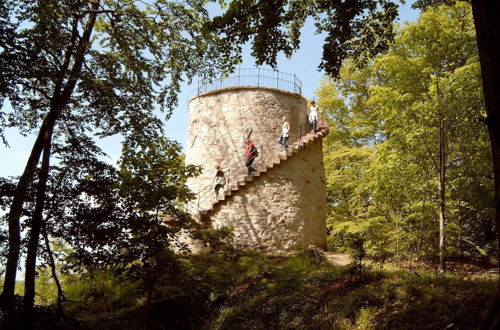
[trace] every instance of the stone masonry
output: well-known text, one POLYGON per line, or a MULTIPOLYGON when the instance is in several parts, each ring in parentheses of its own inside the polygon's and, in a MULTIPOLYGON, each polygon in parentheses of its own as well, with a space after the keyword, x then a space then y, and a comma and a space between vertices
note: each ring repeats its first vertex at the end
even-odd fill
MULTIPOLYGON (((276 142, 281 130, 281 120, 285 115, 289 119, 292 133, 299 132, 299 125, 307 121, 306 100, 299 95, 275 89, 252 87, 232 87, 199 95, 190 101, 189 126, 186 159, 187 164, 201 165, 203 169, 201 176, 188 180, 188 185, 195 193, 200 192, 199 207, 195 212, 211 208, 210 223, 215 229, 224 226, 233 228, 235 236, 234 245, 239 248, 252 249, 272 253, 288 252, 313 245, 325 248, 326 243, 326 192, 325 177, 322 156, 322 138, 316 138, 302 148, 296 150, 293 157, 274 166, 269 167, 283 149, 276 142), (252 141, 259 147, 260 155, 254 166, 264 172, 223 201, 217 203, 212 186, 216 165, 220 165, 232 182, 225 186, 227 190, 247 173, 244 164, 245 139, 251 130, 252 141)), ((289 144, 293 144, 299 137, 292 135, 289 144)))

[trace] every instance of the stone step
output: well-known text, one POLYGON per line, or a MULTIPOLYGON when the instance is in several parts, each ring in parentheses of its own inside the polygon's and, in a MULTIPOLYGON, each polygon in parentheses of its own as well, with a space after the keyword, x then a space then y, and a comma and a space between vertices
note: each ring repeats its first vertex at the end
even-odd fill
POLYGON ((217 196, 217 201, 213 203, 209 209, 200 212, 200 216, 207 217, 212 213, 216 205, 228 199, 242 187, 252 182, 254 178, 259 177, 263 175, 273 168, 280 165, 282 161, 286 161, 287 160, 307 147, 311 143, 312 143, 318 139, 325 137, 328 133, 328 128, 319 128, 317 133, 309 133, 304 136, 294 144, 289 147, 289 151, 280 151, 277 158, 273 158, 270 164, 265 166, 264 168, 252 173, 252 175, 246 175, 239 180, 237 180, 235 185, 229 186, 228 190, 225 190, 222 196, 217 196))

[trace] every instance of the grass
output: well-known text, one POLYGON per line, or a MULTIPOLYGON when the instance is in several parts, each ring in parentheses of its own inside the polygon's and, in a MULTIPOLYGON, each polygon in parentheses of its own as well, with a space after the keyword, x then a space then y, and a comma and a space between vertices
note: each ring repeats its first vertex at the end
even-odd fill
MULTIPOLYGON (((275 257, 252 253, 220 253, 182 257, 182 272, 168 280, 159 280, 150 312, 153 329, 444 329, 471 329, 476 328, 483 314, 494 305, 498 276, 469 276, 453 273, 438 276, 430 270, 409 271, 398 267, 365 269, 360 273, 358 269, 350 267, 334 267, 327 262, 323 255, 314 251, 306 250, 293 257, 275 257)), ((144 327, 146 314, 144 294, 139 285, 118 279, 112 280, 107 275, 91 276, 92 283, 75 281, 67 292, 71 299, 80 303, 65 302, 65 308, 81 322, 82 328, 103 329, 136 329, 144 327), (81 297, 92 297, 86 304, 81 297)))

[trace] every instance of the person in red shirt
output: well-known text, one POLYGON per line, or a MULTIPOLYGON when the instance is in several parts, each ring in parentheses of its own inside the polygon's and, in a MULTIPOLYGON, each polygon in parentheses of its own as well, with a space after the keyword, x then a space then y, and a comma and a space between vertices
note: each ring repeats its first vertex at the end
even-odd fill
POLYGON ((247 142, 246 151, 246 159, 245 166, 247 167, 248 175, 251 175, 252 171, 256 171, 252 166, 252 164, 254 160, 258 155, 258 153, 257 149, 250 139, 247 139, 246 144, 247 142))

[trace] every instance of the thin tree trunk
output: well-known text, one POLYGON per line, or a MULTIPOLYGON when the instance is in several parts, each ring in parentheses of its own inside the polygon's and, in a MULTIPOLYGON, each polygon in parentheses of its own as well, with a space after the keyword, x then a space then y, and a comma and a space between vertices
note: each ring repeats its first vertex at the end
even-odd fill
POLYGON ((465 256, 464 251, 464 235, 463 222, 465 216, 464 207, 462 206, 462 202, 459 198, 458 204, 458 208, 459 228, 459 239, 458 246, 459 244, 460 256, 463 258, 465 256))
POLYGON ((423 231, 423 227, 425 216, 425 197, 423 198, 422 207, 422 216, 420 224, 420 231, 419 240, 417 246, 416 253, 416 257, 418 258, 422 244, 423 244, 423 237, 424 233, 423 231))
POLYGON ((15 286, 17 267, 19 261, 20 251, 20 218, 23 204, 26 198, 27 189, 40 158, 41 153, 44 147, 44 138, 47 130, 53 130, 54 126, 62 111, 68 103, 74 90, 83 65, 84 57, 89 45, 90 39, 97 16, 97 11, 101 2, 97 0, 91 4, 92 10, 83 30, 83 34, 76 45, 78 38, 78 22, 76 17, 74 21, 71 41, 66 51, 65 60, 58 75, 58 78, 55 84, 53 96, 51 102, 50 110, 43 122, 24 171, 16 187, 16 191, 11 206, 7 220, 9 228, 9 250, 7 259, 6 270, 2 295, 2 302, 6 308, 8 316, 13 311, 15 286), (64 84, 64 78, 69 75, 65 87, 64 84), (68 73, 68 69, 71 63, 73 63, 71 70, 68 73))
POLYGON ((53 130, 53 128, 47 130, 45 135, 44 149, 41 170, 39 176, 36 198, 36 204, 31 224, 26 261, 24 300, 24 308, 26 325, 26 329, 33 329, 33 309, 35 294, 36 261, 39 242, 40 231, 42 226, 44 208, 46 196, 46 191, 49 172, 53 130))
POLYGON ((148 287, 146 305, 145 317, 144 328, 145 330, 149 330, 152 329, 152 317, 151 312, 152 298, 154 286, 151 283, 148 287))
POLYGON ((440 184, 439 191, 439 272, 443 274, 446 270, 446 259, 445 252, 446 246, 445 235, 446 213, 446 166, 445 143, 443 120, 440 118, 439 129, 439 180, 440 184))
POLYGON ((57 274, 55 259, 52 252, 46 226, 44 226, 42 230, 42 234, 44 238, 46 250, 48 254, 51 268, 51 275, 55 282, 57 289, 57 308, 56 312, 59 319, 62 312, 62 302, 65 298, 60 281, 57 274))
POLYGON ((392 206, 392 204, 389 204, 388 207, 388 211, 390 219, 390 221, 394 222, 395 227, 396 231, 396 256, 399 260, 400 255, 399 240, 399 234, 400 236, 399 228, 395 212, 392 206))

